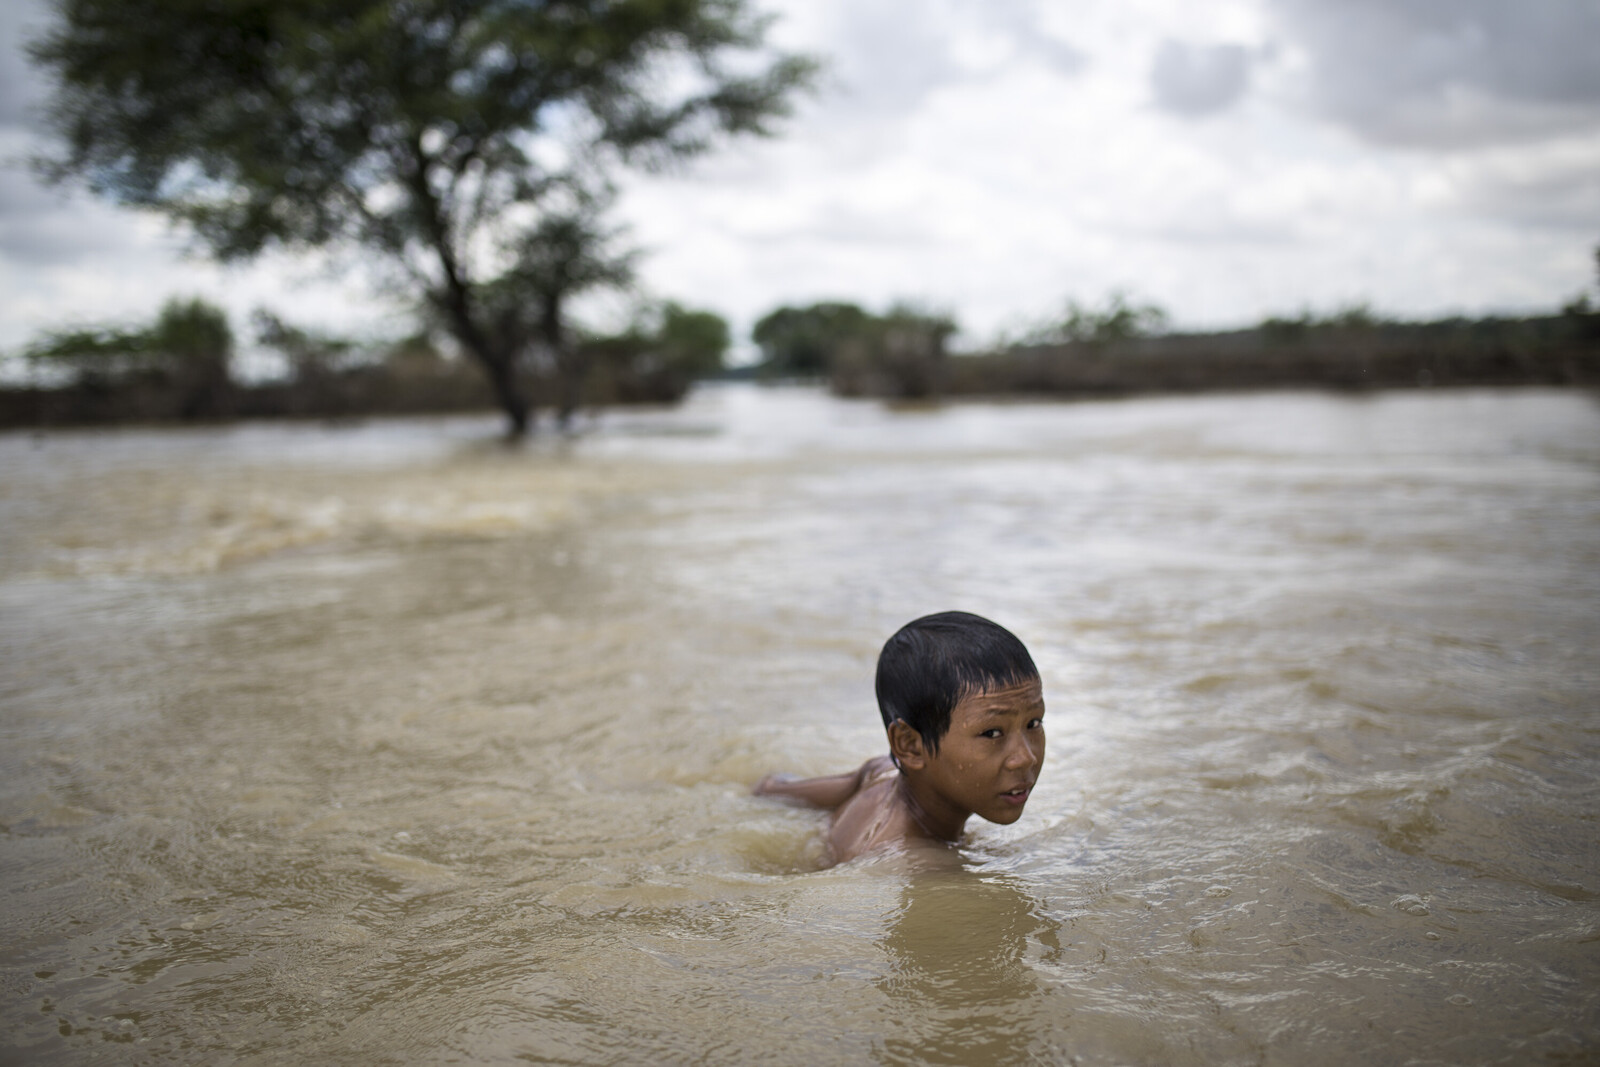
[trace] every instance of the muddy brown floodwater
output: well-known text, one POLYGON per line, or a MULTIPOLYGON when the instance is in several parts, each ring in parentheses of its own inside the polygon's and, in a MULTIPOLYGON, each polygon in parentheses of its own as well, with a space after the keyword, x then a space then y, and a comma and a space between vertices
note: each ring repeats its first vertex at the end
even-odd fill
POLYGON ((1600 1049, 1600 405, 1580 391, 1296 394, 891 410, 799 389, 703 388, 681 410, 609 414, 572 441, 499 449, 489 419, 0 436, 0 1034, 8 1061, 35 1063, 714 1063, 1466 1064, 1594 1061, 1600 1049), (949 607, 991 615, 1027 641, 1044 674, 1051 748, 1038 791, 1014 827, 973 824, 951 870, 916 869, 892 855, 819 870, 821 817, 747 792, 765 771, 837 772, 883 750, 870 683, 877 648, 908 618, 949 607))

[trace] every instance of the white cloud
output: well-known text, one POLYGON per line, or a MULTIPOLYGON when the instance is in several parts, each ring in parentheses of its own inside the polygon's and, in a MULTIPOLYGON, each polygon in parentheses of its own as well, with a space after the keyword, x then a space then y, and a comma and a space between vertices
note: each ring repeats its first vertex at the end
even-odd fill
POLYGON ((1168 39, 1158 48, 1152 69, 1151 81, 1158 106, 1175 114, 1187 117, 1200 117, 1226 110, 1242 97, 1249 85, 1251 57, 1249 50, 1238 44, 1195 46, 1168 39))

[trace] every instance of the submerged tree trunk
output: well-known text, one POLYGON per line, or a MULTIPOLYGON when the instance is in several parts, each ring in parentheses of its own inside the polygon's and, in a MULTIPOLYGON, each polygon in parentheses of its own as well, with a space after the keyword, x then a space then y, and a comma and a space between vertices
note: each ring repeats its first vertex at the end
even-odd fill
POLYGON ((483 354, 480 359, 488 375, 496 399, 508 420, 506 436, 508 440, 516 441, 525 437, 531 428, 532 422, 530 407, 518 381, 514 361, 507 357, 496 359, 483 354))
POLYGON ((564 430, 570 429, 572 419, 582 402, 587 360, 575 347, 569 345, 555 353, 560 382, 559 387, 557 417, 559 426, 564 430))
POLYGON ((489 337, 473 315, 466 289, 453 274, 448 274, 451 285, 436 297, 456 338, 478 362, 487 376, 496 401, 508 418, 506 439, 514 441, 524 438, 533 426, 531 409, 516 372, 515 348, 509 345, 499 346, 491 344, 489 337))
POLYGON ((434 246, 442 273, 443 287, 431 294, 435 304, 442 312, 457 340, 477 359, 487 375, 495 398, 508 419, 506 438, 517 442, 526 436, 531 426, 530 408, 516 375, 518 345, 514 338, 495 337, 482 319, 481 293, 477 292, 463 272, 455 254, 450 233, 437 200, 427 181, 429 161, 418 137, 411 144, 416 169, 407 177, 419 204, 424 207, 424 224, 434 246))
POLYGON ((539 327, 540 332, 553 357, 558 379, 556 416, 559 427, 564 431, 570 429, 573 417, 582 402, 588 359, 567 334, 562 317, 562 293, 552 292, 545 295, 539 327))
POLYGON ((507 417, 506 438, 512 442, 524 438, 532 427, 532 410, 518 378, 514 350, 492 346, 483 332, 465 312, 464 306, 459 316, 452 307, 450 317, 454 335, 480 365, 487 377, 496 402, 507 417))

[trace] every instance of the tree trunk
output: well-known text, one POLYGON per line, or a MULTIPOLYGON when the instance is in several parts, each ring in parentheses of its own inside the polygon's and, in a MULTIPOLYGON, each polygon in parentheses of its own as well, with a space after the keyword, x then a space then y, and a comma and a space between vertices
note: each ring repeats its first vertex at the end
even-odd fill
POLYGON ((516 375, 516 361, 511 351, 500 350, 490 344, 485 332, 473 317, 465 287, 451 276, 452 283, 441 301, 456 339, 476 358, 485 371, 495 398, 508 420, 506 437, 511 442, 525 437, 531 428, 532 422, 530 407, 516 375))
POLYGON ((581 403, 587 362, 582 354, 569 346, 564 346, 556 355, 559 379, 558 423, 563 430, 570 429, 572 419, 581 403))
POLYGON ((488 353, 475 353, 484 367, 496 399, 508 419, 506 436, 509 441, 522 440, 530 430, 532 421, 528 403, 517 380, 513 361, 504 357, 498 359, 488 353))
POLYGON ((562 431, 570 430, 573 417, 581 403, 587 362, 585 356, 568 335, 563 321, 562 294, 558 291, 545 293, 539 327, 544 340, 554 358, 558 377, 557 420, 562 431))
POLYGON ((437 200, 428 186, 427 173, 430 161, 423 150, 419 136, 411 142, 416 168, 408 179, 418 203, 424 208, 424 223, 439 259, 444 281, 444 291, 434 294, 435 301, 441 306, 456 337, 484 368, 495 397, 508 419, 507 441, 519 441, 527 435, 531 424, 529 405, 516 378, 515 346, 492 345, 475 313, 470 285, 461 272, 437 200))

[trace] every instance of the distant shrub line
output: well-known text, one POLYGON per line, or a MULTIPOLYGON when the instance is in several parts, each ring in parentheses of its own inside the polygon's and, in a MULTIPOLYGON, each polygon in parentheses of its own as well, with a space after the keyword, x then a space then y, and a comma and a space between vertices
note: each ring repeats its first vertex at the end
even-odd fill
MULTIPOLYGON (((361 343, 293 327, 271 313, 258 310, 253 321, 258 342, 282 355, 287 372, 277 380, 243 384, 232 374, 234 339, 223 311, 199 300, 168 302, 151 327, 73 329, 44 335, 21 354, 36 380, 31 385, 0 388, 0 428, 222 420, 237 418, 342 418, 490 410, 499 404, 492 385, 471 361, 443 353, 426 333, 392 343, 361 343)), ((669 303, 645 306, 621 333, 579 337, 571 347, 580 358, 559 363, 547 353, 536 353, 517 368, 518 386, 531 411, 560 410, 576 396, 582 404, 671 403, 681 398, 694 378, 719 371, 729 341, 726 323, 717 315, 669 303)))
MULTIPOLYGON (((901 305, 880 316, 843 302, 781 308, 758 322, 753 333, 764 359, 731 375, 722 368, 729 332, 719 316, 670 304, 656 306, 621 333, 582 339, 581 400, 585 406, 677 402, 695 379, 714 376, 822 381, 837 395, 915 401, 945 397, 1008 396, 1106 397, 1158 392, 1308 388, 1351 390, 1460 386, 1600 386, 1600 312, 1578 300, 1556 315, 1407 322, 1383 320, 1360 307, 1324 317, 1269 318, 1254 328, 1210 333, 1162 333, 1165 315, 1114 296, 1101 311, 1070 304, 1067 315, 978 353, 953 355, 946 348, 957 327, 951 317, 901 305)), ((470 362, 440 353, 426 334, 379 347, 308 333, 263 312, 255 317, 256 337, 283 355, 288 373, 280 380, 246 384, 230 376, 233 340, 222 312, 199 301, 173 301, 148 329, 79 330, 47 335, 23 354, 52 383, 0 389, 0 428, 259 418, 341 418, 492 410, 498 402, 488 382, 470 362)), ((557 410, 571 400, 573 383, 553 361, 533 358, 518 370, 532 410, 557 410)))
POLYGON ((950 317, 900 306, 879 317, 850 304, 819 304, 806 308, 781 308, 757 324, 754 335, 763 350, 762 376, 821 378, 839 395, 914 400, 939 396, 1030 394, 1097 396, 1150 392, 1309 387, 1351 389, 1469 385, 1600 385, 1600 313, 1578 300, 1557 315, 1517 318, 1454 319, 1417 323, 1384 320, 1361 306, 1323 317, 1269 318, 1254 328, 1210 333, 1165 333, 1166 315, 1153 305, 1135 305, 1115 293, 1100 310, 1069 302, 1065 314, 973 354, 951 355, 945 346, 956 327, 950 317))

